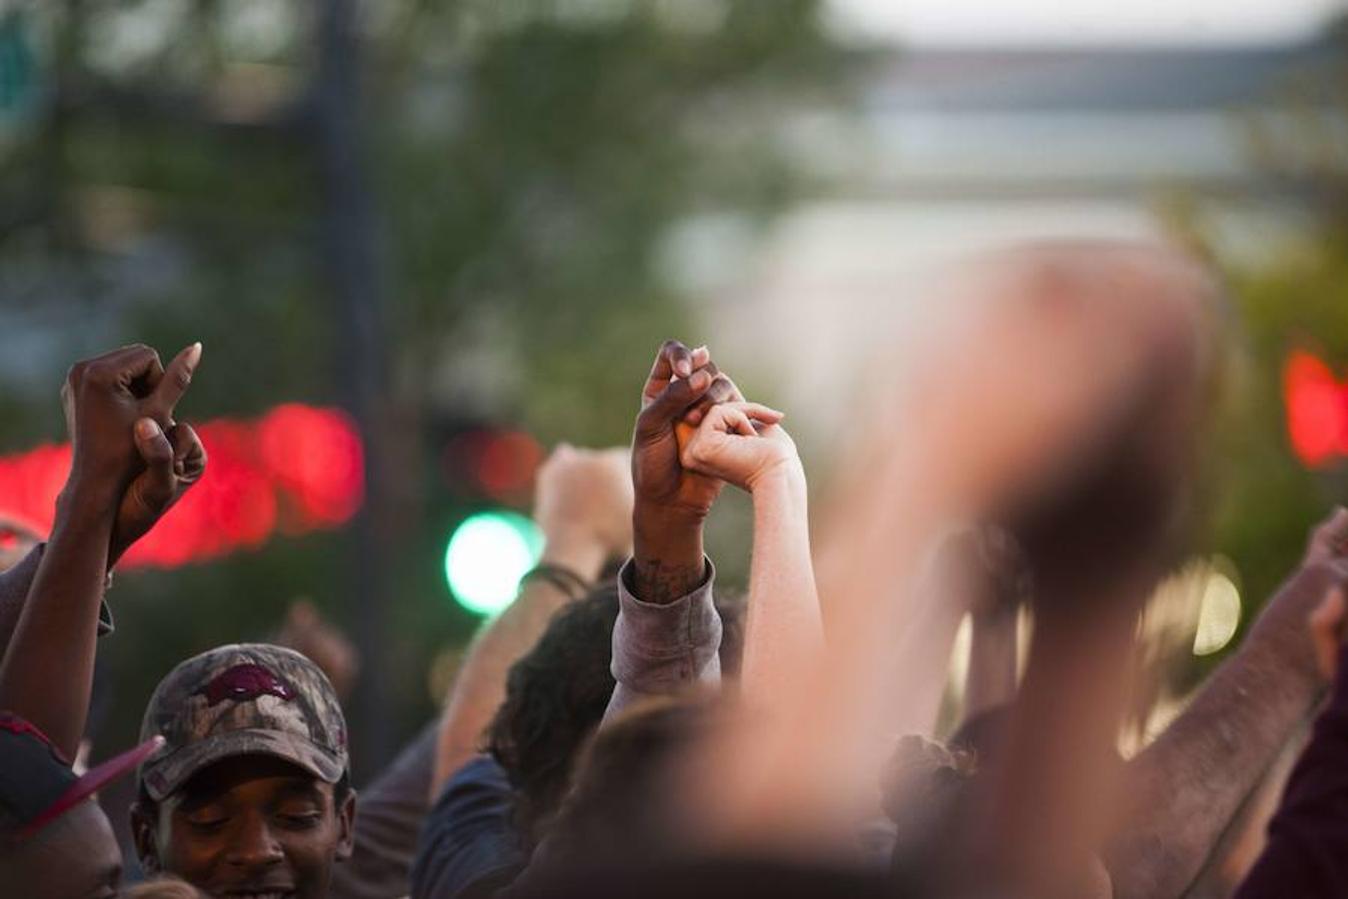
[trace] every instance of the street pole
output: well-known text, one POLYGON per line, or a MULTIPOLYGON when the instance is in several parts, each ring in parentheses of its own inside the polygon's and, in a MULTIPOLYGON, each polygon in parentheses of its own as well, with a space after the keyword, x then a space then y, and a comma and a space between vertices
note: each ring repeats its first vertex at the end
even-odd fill
POLYGON ((363 161, 360 124, 361 63, 355 0, 319 0, 317 15, 318 70, 313 98, 314 130, 323 193, 322 264, 334 298, 339 336, 335 366, 344 404, 357 423, 365 444, 365 499, 350 528, 354 551, 348 553, 355 642, 363 660, 354 699, 353 760, 367 775, 379 769, 389 757, 392 744, 387 659, 391 562, 391 493, 388 478, 387 352, 383 303, 384 283, 376 211, 363 161))

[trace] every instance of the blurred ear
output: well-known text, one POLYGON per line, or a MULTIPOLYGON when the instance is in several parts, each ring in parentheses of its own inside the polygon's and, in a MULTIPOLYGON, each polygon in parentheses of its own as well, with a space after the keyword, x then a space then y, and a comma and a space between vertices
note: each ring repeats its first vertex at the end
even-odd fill
POLYGON ((145 874, 150 877, 161 873, 163 869, 158 853, 156 822, 138 800, 132 804, 130 811, 132 834, 138 859, 145 874))
POLYGON ((356 790, 350 789, 338 812, 339 836, 335 856, 337 860, 344 861, 352 855, 354 843, 354 823, 356 807, 356 790))

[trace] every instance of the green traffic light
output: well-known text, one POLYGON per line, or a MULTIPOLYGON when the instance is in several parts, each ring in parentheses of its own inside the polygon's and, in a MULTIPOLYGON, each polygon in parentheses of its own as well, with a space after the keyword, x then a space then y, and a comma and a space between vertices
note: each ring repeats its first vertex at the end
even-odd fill
POLYGON ((478 614, 491 615, 501 612, 513 602, 522 576, 538 563, 543 547, 543 536, 533 521, 517 513, 505 511, 489 511, 472 515, 459 524, 449 541, 444 561, 446 579, 452 595, 461 606, 478 614))

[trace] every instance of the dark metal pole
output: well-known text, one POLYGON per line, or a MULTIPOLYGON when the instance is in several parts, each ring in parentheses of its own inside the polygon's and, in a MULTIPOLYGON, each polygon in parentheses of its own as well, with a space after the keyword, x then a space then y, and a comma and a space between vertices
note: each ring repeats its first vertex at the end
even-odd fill
POLYGON ((321 169, 323 198, 323 264, 335 302, 339 336, 336 370, 345 404, 359 426, 365 442, 366 500, 350 528, 355 550, 348 554, 353 592, 355 640, 362 657, 362 670, 353 703, 352 745, 354 762, 367 774, 380 768, 392 749, 387 657, 390 589, 390 499, 386 420, 387 365, 382 296, 383 282, 375 208, 364 166, 359 122, 361 65, 355 0, 320 0, 317 12, 318 73, 314 91, 316 142, 321 169))

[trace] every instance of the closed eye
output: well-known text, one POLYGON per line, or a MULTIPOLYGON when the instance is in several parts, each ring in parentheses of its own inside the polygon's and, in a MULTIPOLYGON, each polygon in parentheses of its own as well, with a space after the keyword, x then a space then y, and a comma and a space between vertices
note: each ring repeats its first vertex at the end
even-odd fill
POLYGON ((187 822, 193 830, 203 833, 210 833, 219 830, 229 820, 226 816, 215 814, 211 815, 197 815, 188 817, 187 822))
POLYGON ((278 815, 279 822, 287 828, 299 830, 314 828, 321 823, 323 816, 319 811, 298 813, 286 813, 278 815))

